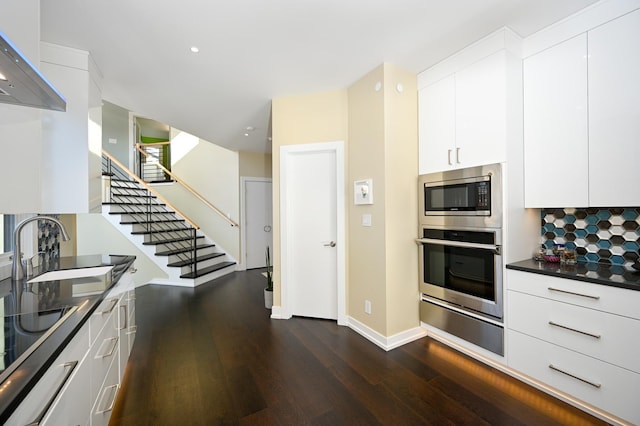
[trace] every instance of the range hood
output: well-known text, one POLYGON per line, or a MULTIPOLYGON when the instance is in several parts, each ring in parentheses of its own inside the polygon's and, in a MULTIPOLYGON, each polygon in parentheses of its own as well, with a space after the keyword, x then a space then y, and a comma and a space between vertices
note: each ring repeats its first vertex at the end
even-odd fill
POLYGON ((0 102, 58 111, 66 111, 66 102, 64 98, 10 41, 4 34, 0 31, 0 102))

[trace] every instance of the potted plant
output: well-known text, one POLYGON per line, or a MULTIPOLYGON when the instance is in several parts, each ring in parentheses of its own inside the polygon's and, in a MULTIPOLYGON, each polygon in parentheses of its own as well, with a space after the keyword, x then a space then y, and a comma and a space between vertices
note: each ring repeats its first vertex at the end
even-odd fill
POLYGON ((265 257, 266 263, 266 271, 267 285, 264 291, 265 308, 271 309, 273 305, 273 287, 272 272, 272 268, 270 256, 270 250, 268 245, 266 248, 266 253, 265 257))

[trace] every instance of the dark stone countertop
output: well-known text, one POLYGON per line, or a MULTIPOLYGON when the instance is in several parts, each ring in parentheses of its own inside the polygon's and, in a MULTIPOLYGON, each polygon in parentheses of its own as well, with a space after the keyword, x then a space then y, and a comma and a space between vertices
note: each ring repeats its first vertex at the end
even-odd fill
POLYGON ((8 278, 0 281, 0 304, 5 308, 0 317, 3 321, 5 350, 0 377, 0 424, 4 424, 11 414, 47 370, 92 314, 110 290, 133 263, 136 256, 98 255, 63 257, 47 267, 37 267, 34 276, 17 281, 8 278), (90 284, 83 278, 29 283, 32 278, 50 271, 95 267, 97 266, 114 266, 106 275, 92 278, 90 284), (42 338, 65 315, 69 316, 31 352, 33 342, 42 338), (73 311, 74 306, 79 308, 73 311))
POLYGON ((619 265, 609 265, 594 263, 578 263, 574 265, 562 265, 558 263, 551 263, 530 259, 512 263, 505 265, 509 269, 575 280, 603 285, 640 291, 640 271, 619 265))

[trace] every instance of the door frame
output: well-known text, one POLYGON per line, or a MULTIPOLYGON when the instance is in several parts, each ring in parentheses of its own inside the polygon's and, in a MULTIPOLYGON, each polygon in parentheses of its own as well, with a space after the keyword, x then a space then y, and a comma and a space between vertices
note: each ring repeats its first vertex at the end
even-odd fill
MULTIPOLYGON (((236 270, 243 271, 241 270, 246 270, 246 256, 247 240, 245 223, 246 219, 246 182, 267 182, 272 183, 272 178, 254 177, 250 177, 240 176, 240 189, 241 193, 240 200, 240 222, 242 226, 240 227, 241 241, 241 252, 240 259, 241 263, 236 270)), ((273 194, 272 196, 272 211, 273 209, 273 194)), ((273 193, 273 187, 272 189, 272 195, 273 193)), ((272 228, 273 230, 273 223, 272 228)))
POLYGON ((291 318, 292 293, 289 289, 289 278, 291 265, 288 261, 290 249, 289 231, 288 227, 289 221, 287 183, 290 178, 289 163, 296 155, 303 154, 327 152, 327 151, 335 153, 336 168, 336 255, 337 313, 337 325, 347 325, 346 306, 346 236, 345 225, 346 221, 345 198, 345 175, 344 142, 340 141, 280 146, 280 265, 281 269, 280 288, 281 317, 286 319, 291 318))

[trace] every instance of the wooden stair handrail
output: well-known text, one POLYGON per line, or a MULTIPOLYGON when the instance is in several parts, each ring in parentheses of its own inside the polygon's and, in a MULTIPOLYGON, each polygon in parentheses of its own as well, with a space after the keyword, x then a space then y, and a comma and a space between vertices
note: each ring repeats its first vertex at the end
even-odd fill
POLYGON ((158 193, 149 185, 137 176, 121 163, 113 156, 103 149, 102 153, 131 177, 144 187, 156 197, 159 199, 183 218, 188 223, 195 229, 200 229, 200 227, 188 217, 158 193))
MULTIPOLYGON (((181 185, 208 207, 211 209, 226 221, 233 227, 240 227, 237 223, 228 217, 221 211, 213 205, 185 182, 169 170, 159 163, 156 163, 161 169, 173 179, 181 185)), ((136 149, 146 157, 150 156, 145 151, 140 148, 141 144, 136 144, 136 149)))

